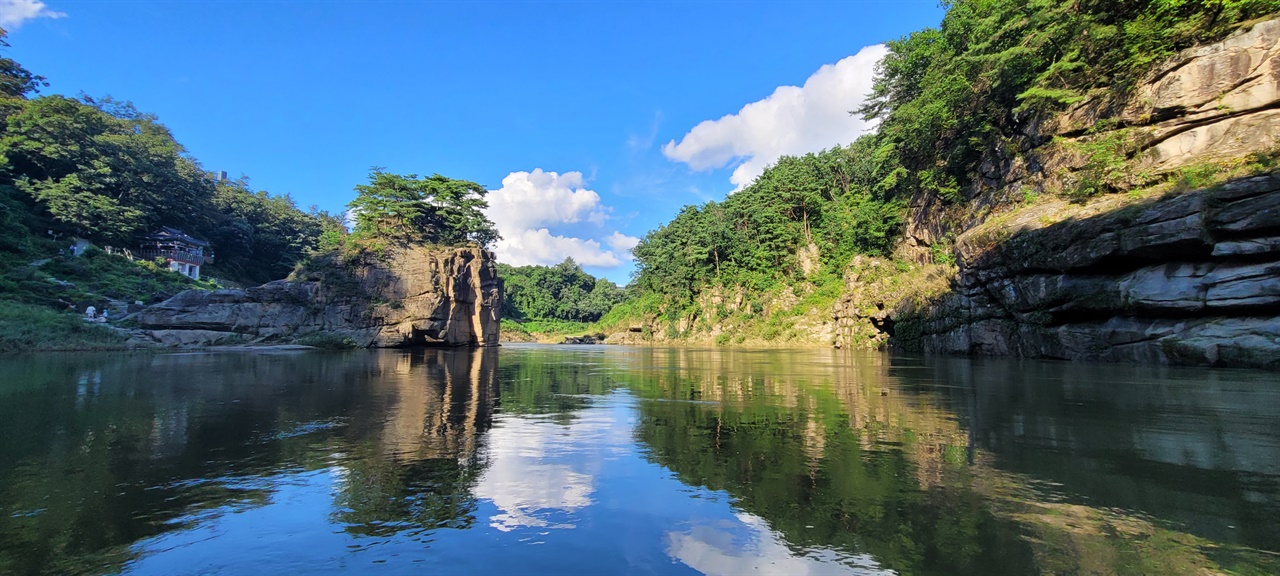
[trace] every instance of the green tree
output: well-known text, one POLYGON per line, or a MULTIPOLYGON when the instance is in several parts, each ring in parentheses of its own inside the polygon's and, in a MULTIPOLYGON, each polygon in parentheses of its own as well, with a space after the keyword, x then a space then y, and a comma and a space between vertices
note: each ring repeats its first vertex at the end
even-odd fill
POLYGON ((566 260, 554 266, 528 266, 514 267, 503 264, 498 264, 498 271, 504 282, 504 317, 519 321, 535 321, 558 320, 593 323, 625 298, 624 290, 609 280, 595 277, 587 273, 571 257, 566 260))
MULTIPOLYGON (((39 88, 49 86, 44 77, 34 74, 12 59, 0 55, 0 100, 7 99, 18 99, 25 98, 28 94, 37 93, 39 88)), ((6 29, 0 28, 0 49, 9 48, 6 29)))
POLYGON ((355 215, 355 233, 362 236, 404 242, 420 242, 451 245, 473 242, 483 246, 488 246, 500 238, 495 228, 483 211, 487 206, 484 196, 488 193, 482 186, 473 182, 451 179, 438 174, 421 179, 417 174, 398 175, 376 168, 371 171, 368 184, 355 186, 357 197, 349 205, 355 215))
POLYGON ((30 197, 65 231, 107 242, 126 242, 135 234, 163 224, 178 227, 196 226, 213 192, 206 175, 154 116, 138 112, 131 104, 108 99, 79 101, 57 95, 27 101, 7 118, 4 132, 0 139, 0 164, 5 170, 4 178, 30 197))

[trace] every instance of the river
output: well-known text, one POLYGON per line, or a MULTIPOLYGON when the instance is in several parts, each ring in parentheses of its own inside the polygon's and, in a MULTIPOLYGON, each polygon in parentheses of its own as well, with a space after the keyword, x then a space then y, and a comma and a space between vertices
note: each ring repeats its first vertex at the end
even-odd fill
POLYGON ((761 350, 512 345, 478 351, 437 349, 327 352, 42 355, 0 358, 0 573, 7 574, 699 574, 1280 574, 1280 377, 1263 372, 863 354, 829 350, 761 350))

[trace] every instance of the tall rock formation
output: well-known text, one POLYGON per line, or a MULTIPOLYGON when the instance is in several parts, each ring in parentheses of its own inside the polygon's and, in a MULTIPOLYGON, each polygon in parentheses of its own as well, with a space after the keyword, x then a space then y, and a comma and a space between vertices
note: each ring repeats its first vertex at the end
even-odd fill
POLYGON ((349 338, 359 347, 454 346, 489 346, 498 344, 501 308, 501 286, 492 254, 478 247, 412 246, 392 249, 382 257, 364 255, 347 262, 335 256, 300 273, 298 278, 276 281, 245 290, 187 291, 137 313, 138 339, 171 346, 190 346, 290 342, 318 333, 349 338))

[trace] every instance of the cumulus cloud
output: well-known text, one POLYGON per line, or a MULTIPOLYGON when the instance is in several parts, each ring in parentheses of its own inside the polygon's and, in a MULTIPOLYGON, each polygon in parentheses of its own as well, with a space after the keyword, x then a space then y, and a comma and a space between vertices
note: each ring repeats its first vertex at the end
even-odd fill
POLYGON ((798 555, 781 535, 770 528, 764 519, 747 513, 736 513, 737 523, 725 523, 718 526, 699 524, 684 532, 672 532, 667 535, 667 552, 669 556, 702 573, 713 576, 729 576, 743 574, 780 575, 850 575, 891 576, 896 572, 882 568, 870 554, 848 554, 821 547, 808 548, 798 555))
POLYGON ((624 258, 631 260, 631 251, 639 244, 640 238, 625 235, 615 231, 606 239, 606 243, 617 252, 624 254, 624 258))
POLYGON ((694 170, 717 169, 740 161, 729 179, 740 189, 750 183, 770 164, 783 155, 799 155, 850 142, 875 126, 848 112, 859 107, 871 89, 875 65, 888 52, 884 45, 873 45, 833 64, 825 65, 807 79, 803 86, 780 86, 768 97, 746 105, 737 113, 699 123, 678 142, 671 140, 661 150, 668 159, 686 164, 694 170))
POLYGON ((546 228, 506 231, 499 227, 503 238, 495 244, 495 250, 501 262, 515 266, 520 266, 537 264, 546 265, 558 263, 569 257, 581 265, 610 268, 620 266, 627 257, 621 256, 615 251, 604 249, 599 241, 553 234, 546 228))
POLYGON ((11 30, 16 29, 27 21, 39 18, 49 18, 54 19, 66 17, 66 13, 50 10, 42 0, 0 0, 0 27, 11 30))
POLYGON ((499 229, 526 229, 539 224, 588 222, 602 224, 607 217, 607 210, 601 203, 601 198, 596 192, 584 188, 584 178, 580 172, 568 172, 561 174, 536 169, 531 172, 513 172, 503 179, 501 188, 490 192, 488 199, 490 207, 488 213, 499 229))
POLYGON ((536 169, 531 172, 513 172, 503 179, 501 188, 489 192, 487 214, 494 222, 502 238, 494 247, 500 261, 517 266, 539 264, 544 265, 555 264, 570 256, 581 265, 608 268, 619 266, 631 259, 630 250, 638 240, 615 231, 604 235, 611 208, 604 205, 599 194, 587 188, 581 172, 556 173, 536 169), (574 228, 580 234, 574 235, 553 232, 553 228, 574 228))

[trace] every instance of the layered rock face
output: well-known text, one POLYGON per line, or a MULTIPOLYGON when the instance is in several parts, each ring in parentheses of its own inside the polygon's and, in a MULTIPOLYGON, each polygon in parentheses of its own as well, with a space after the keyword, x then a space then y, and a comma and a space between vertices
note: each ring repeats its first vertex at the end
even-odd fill
POLYGON ((1015 220, 972 230, 956 241, 961 269, 952 291, 897 326, 897 340, 907 347, 939 352, 1092 360, 1280 368, 1280 172, 1236 181, 1215 189, 1196 191, 1112 210, 1106 202, 1073 211, 1070 217, 1056 221, 1048 215, 1065 207, 1052 203, 1018 213, 1015 220))
POLYGON ((141 340, 172 346, 197 346, 270 342, 289 342, 318 332, 348 337, 360 347, 397 347, 426 345, 487 346, 499 343, 501 287, 492 255, 482 249, 417 246, 395 250, 383 259, 366 258, 354 263, 339 264, 304 279, 277 281, 246 290, 186 291, 135 315, 141 340))
MULTIPOLYGON (((972 228, 1019 199, 1024 193, 1052 193, 1073 188, 1088 172, 1089 159, 1077 149, 1082 145, 1115 137, 1125 142, 1127 159, 1125 172, 1136 182, 1144 175, 1166 174, 1208 163, 1228 163, 1256 152, 1273 152, 1280 144, 1280 18, 1254 23, 1218 42, 1186 50, 1160 66, 1121 101, 1110 95, 1088 97, 1057 117, 1029 122, 1022 134, 1012 136, 1007 146, 995 147, 986 154, 970 189, 964 190, 966 202, 952 203, 925 193, 910 199, 905 238, 898 256, 927 262, 929 247, 972 228)), ((1121 189, 1138 182, 1116 183, 1121 189)))

